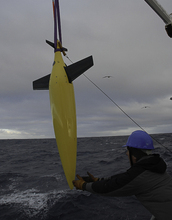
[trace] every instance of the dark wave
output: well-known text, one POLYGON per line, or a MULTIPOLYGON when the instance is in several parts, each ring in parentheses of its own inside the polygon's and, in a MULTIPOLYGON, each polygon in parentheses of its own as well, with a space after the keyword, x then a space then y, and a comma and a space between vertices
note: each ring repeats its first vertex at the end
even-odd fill
MULTIPOLYGON (((135 219, 144 220, 150 219, 151 214, 133 197, 123 198, 112 198, 102 197, 73 189, 69 189, 62 167, 55 139, 37 139, 33 140, 0 140, 0 163, 1 167, 0 176, 0 220, 66 220, 70 219, 75 220, 100 220, 113 219, 122 220, 126 219, 131 220, 135 219)), ((129 168, 129 161, 124 148, 120 147, 125 144, 127 137, 118 137, 82 138, 78 138, 77 168, 76 172, 82 176, 87 175, 87 171, 98 177, 107 177, 124 171, 129 168)), ((168 172, 172 174, 172 161, 170 152, 165 149, 160 145, 155 143, 156 153, 160 153, 165 160, 168 166, 168 172)), ((154 135, 158 140, 167 147, 172 150, 172 134, 161 134, 159 135, 154 135)))

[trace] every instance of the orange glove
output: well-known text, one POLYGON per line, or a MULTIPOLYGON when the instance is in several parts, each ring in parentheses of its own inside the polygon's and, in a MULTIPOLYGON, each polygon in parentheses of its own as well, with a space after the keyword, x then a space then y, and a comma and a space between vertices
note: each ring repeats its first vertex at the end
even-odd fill
POLYGON ((87 171, 88 176, 86 177, 82 177, 84 181, 89 182, 95 182, 99 180, 99 178, 95 177, 91 174, 88 172, 87 171))
POLYGON ((87 173, 94 183, 95 182, 99 180, 99 178, 95 177, 91 174, 88 172, 87 173))
POLYGON ((76 175, 79 180, 73 180, 72 182, 73 184, 76 188, 77 189, 83 190, 83 187, 82 189, 84 182, 85 184, 85 182, 81 176, 77 175, 76 175))

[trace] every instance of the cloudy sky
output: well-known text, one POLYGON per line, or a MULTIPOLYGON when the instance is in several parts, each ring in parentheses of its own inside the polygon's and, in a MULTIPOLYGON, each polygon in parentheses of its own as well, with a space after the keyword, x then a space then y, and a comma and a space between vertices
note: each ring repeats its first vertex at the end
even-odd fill
MULTIPOLYGON (((172 39, 167 36, 164 23, 147 4, 144 0, 60 0, 63 38, 63 46, 68 48, 68 57, 74 62, 93 54, 94 66, 85 74, 132 118, 149 133, 172 133, 172 102, 170 98, 172 94, 172 63, 171 59, 172 39), (111 78, 102 78, 107 75, 111 75, 111 78)), ((53 17, 51 0, 19 0, 11 1, 1 0, 0 5, 0 126, 0 139, 27 138, 53 138, 54 134, 51 116, 48 91, 32 91, 32 81, 50 73, 54 57, 54 50, 45 43, 46 39, 53 41, 53 17)), ((126 135, 139 128, 115 105, 89 81, 84 76, 80 76, 74 83, 77 117, 77 125, 78 137, 103 136, 126 135)), ((170 15, 172 11, 172 0, 159 0, 159 2, 170 15)), ((64 61, 69 65, 70 61, 64 56, 64 61)))

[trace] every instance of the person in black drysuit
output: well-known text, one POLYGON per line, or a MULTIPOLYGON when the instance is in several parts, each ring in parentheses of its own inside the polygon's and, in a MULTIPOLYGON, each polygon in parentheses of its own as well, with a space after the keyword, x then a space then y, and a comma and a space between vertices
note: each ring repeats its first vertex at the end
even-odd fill
POLYGON ((144 207, 153 215, 151 219, 162 220, 172 220, 172 178, 166 171, 166 164, 159 154, 152 154, 152 150, 154 149, 153 142, 150 136, 146 132, 142 131, 134 131, 129 137, 127 143, 123 146, 128 148, 127 154, 129 158, 131 166, 126 172, 115 175, 108 178, 95 178, 92 174, 88 173, 88 177, 83 177, 77 175, 78 180, 73 180, 73 185, 78 189, 87 191, 96 194, 104 196, 114 196, 118 197, 135 195, 137 199, 141 202, 144 207))

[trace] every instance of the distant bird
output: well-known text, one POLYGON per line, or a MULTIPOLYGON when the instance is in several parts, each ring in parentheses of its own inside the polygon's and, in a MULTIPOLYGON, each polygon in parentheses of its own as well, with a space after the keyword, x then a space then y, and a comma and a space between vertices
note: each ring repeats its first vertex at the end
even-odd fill
POLYGON ((150 108, 150 106, 145 106, 140 109, 146 108, 150 108))
POLYGON ((172 97, 170 97, 170 100, 172 100, 172 97))
POLYGON ((109 76, 105 76, 102 78, 109 78, 114 76, 107 75, 109 76))

